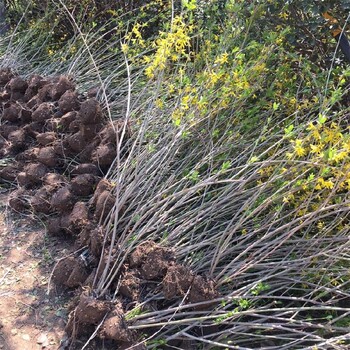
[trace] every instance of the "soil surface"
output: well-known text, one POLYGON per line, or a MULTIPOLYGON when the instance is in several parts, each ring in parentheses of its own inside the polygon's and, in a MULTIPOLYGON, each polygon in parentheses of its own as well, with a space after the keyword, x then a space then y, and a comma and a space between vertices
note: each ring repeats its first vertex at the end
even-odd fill
POLYGON ((50 283, 50 293, 47 294, 50 275, 54 265, 57 260, 71 253, 71 243, 51 237, 47 239, 44 226, 29 216, 20 216, 7 209, 8 194, 3 192, 0 196, 0 350, 34 350, 42 349, 55 350, 60 348, 60 343, 64 336, 64 329, 67 317, 67 306, 69 295, 56 290, 54 285, 50 283))

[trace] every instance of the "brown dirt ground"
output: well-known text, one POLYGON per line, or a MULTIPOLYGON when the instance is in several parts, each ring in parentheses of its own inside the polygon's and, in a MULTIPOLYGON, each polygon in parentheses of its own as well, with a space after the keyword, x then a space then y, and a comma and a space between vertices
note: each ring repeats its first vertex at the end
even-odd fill
POLYGON ((0 193, 0 350, 33 350, 46 349, 51 350, 60 348, 60 341, 64 334, 64 329, 67 316, 66 309, 69 295, 61 293, 51 286, 51 293, 47 295, 48 282, 55 262, 61 257, 71 253, 71 243, 57 240, 53 237, 47 238, 44 227, 36 220, 14 214, 8 210, 6 205, 8 198, 7 193, 0 193))

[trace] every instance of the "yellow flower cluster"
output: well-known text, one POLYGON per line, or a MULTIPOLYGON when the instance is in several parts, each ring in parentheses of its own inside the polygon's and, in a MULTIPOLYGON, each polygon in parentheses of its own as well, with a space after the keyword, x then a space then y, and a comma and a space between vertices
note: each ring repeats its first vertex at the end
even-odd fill
POLYGON ((145 71, 145 73, 148 78, 153 78, 157 72, 164 70, 169 59, 174 62, 178 61, 181 58, 189 58, 190 44, 190 35, 193 29, 193 25, 187 25, 181 16, 176 16, 172 22, 171 29, 168 33, 160 33, 160 38, 155 41, 153 45, 156 50, 155 54, 145 57, 145 61, 148 65, 145 71))
POLYGON ((320 115, 317 123, 309 123, 305 128, 305 132, 290 140, 292 151, 286 154, 288 159, 290 159, 288 178, 287 180, 294 184, 283 197, 283 202, 296 208, 306 207, 298 211, 298 215, 303 215, 313 210, 317 210, 320 205, 325 201, 335 204, 341 202, 343 197, 350 189, 350 137, 349 128, 332 122, 327 122, 326 116, 320 115))

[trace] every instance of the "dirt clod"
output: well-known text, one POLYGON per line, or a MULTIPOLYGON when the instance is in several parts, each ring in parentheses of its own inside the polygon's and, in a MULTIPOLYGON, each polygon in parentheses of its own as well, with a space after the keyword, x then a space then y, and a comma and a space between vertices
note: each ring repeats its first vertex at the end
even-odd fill
POLYGON ((165 298, 169 300, 177 296, 184 296, 188 291, 194 279, 194 275, 190 269, 178 264, 174 264, 169 267, 165 276, 162 282, 163 293, 165 298))
POLYGON ((52 279, 55 284, 60 285, 66 285, 67 282, 70 276, 77 264, 77 260, 73 257, 67 257, 67 258, 60 260, 56 265, 53 271, 52 275, 52 279))
POLYGON ((83 202, 76 202, 74 206, 72 211, 69 216, 68 221, 69 230, 72 232, 80 232, 83 227, 87 224, 88 220, 88 210, 86 204, 83 202))
POLYGON ((19 171, 19 169, 17 165, 8 165, 0 169, 0 178, 6 181, 11 181, 11 182, 16 180, 17 175, 19 171))
POLYGON ((85 163, 75 166, 71 172, 71 175, 74 176, 84 174, 91 174, 97 176, 101 175, 99 169, 94 164, 90 163, 85 163))
POLYGON ((66 113, 74 110, 78 110, 79 108, 79 102, 77 92, 68 90, 61 96, 58 102, 58 106, 60 110, 62 113, 66 113))
POLYGON ((53 107, 51 103, 46 102, 39 105, 32 114, 32 120, 38 122, 44 122, 47 120, 52 116, 53 112, 53 107))
POLYGON ((58 159, 56 154, 55 153, 54 148, 49 146, 50 147, 44 147, 40 149, 37 156, 37 160, 48 167, 55 167, 58 163, 58 159))
POLYGON ((26 139, 26 134, 24 130, 22 129, 18 129, 18 130, 11 132, 8 136, 8 140, 12 143, 12 147, 10 147, 16 151, 22 150, 24 148, 26 139))
POLYGON ((93 139, 97 134, 101 128, 101 125, 99 124, 79 124, 79 129, 84 138, 84 139, 88 141, 93 139))
POLYGON ((51 235, 56 236, 60 236, 58 235, 62 234, 62 230, 60 225, 60 221, 61 221, 60 217, 50 217, 47 221, 47 232, 51 235))
POLYGON ((69 277, 65 284, 67 287, 71 288, 75 288, 81 286, 85 282, 89 275, 89 274, 86 268, 82 262, 76 260, 76 264, 69 277))
POLYGON ((101 194, 97 199, 96 204, 96 208, 95 210, 94 217, 97 221, 100 220, 104 220, 107 216, 114 206, 115 202, 115 198, 116 199, 114 195, 108 191, 105 191, 101 193, 101 194))
POLYGON ((95 229, 90 231, 90 250, 93 255, 98 258, 99 258, 102 252, 102 249, 104 240, 104 236, 103 232, 102 227, 99 227, 95 229))
POLYGON ((115 159, 117 155, 116 148, 113 144, 109 143, 107 144, 103 144, 99 145, 95 152, 93 154, 93 161, 101 167, 104 168, 109 167, 115 159))
POLYGON ((14 75, 11 69, 9 68, 4 68, 0 69, 0 86, 4 86, 12 79, 14 75))
POLYGON ((72 135, 67 138, 69 145, 72 150, 76 152, 81 152, 85 147, 87 143, 84 139, 80 132, 78 132, 72 135))
POLYGON ((100 105, 98 101, 94 98, 90 98, 82 103, 80 107, 79 116, 80 121, 84 124, 99 124, 102 120, 102 113, 100 105))
POLYGON ((71 191, 69 186, 65 186, 61 188, 52 196, 51 203, 51 205, 53 209, 59 212, 63 212, 71 209, 73 206, 75 202, 75 198, 71 191))
POLYGON ((66 184, 67 184, 67 179, 62 175, 55 173, 47 173, 43 179, 44 184, 52 189, 57 189, 61 187, 66 184))
POLYGON ((71 182, 71 188, 73 193, 78 196, 88 196, 93 193, 96 182, 96 178, 94 175, 88 174, 80 174, 82 175, 77 175, 71 182))
POLYGON ((103 323, 99 332, 99 337, 107 339, 111 339, 120 342, 128 342, 132 341, 133 336, 131 331, 127 327, 126 323, 124 319, 124 313, 121 306, 117 305, 103 323))
POLYGON ((60 76, 57 83, 52 84, 50 87, 49 93, 50 97, 53 101, 55 101, 59 100, 64 93, 69 90, 75 90, 75 86, 73 82, 71 82, 67 76, 60 76))
POLYGON ((43 127, 42 123, 38 122, 33 122, 24 126, 23 128, 30 137, 35 138, 37 134, 42 132, 43 127))
POLYGON ((13 78, 9 81, 8 85, 11 90, 12 91, 25 92, 28 86, 28 83, 23 79, 19 76, 13 78))
POLYGON ((74 120, 69 124, 68 131, 71 133, 75 133, 79 132, 79 130, 80 122, 78 120, 74 120))
POLYGON ((141 275, 138 269, 133 269, 125 272, 122 277, 120 286, 119 290, 120 294, 134 301, 138 300, 140 295, 141 289, 141 275))
POLYGON ((19 127, 14 125, 6 124, 2 124, 4 125, 0 125, 0 135, 5 138, 8 139, 9 134, 15 131, 18 131, 19 129, 19 127))
POLYGON ((110 311, 112 306, 110 302, 96 299, 84 293, 80 296, 80 300, 75 310, 75 321, 81 324, 96 325, 100 322, 106 314, 110 311))
POLYGON ((11 209, 17 212, 22 213, 28 209, 29 207, 29 199, 30 193, 28 193, 25 189, 21 188, 18 189, 13 192, 12 192, 9 198, 9 205, 11 209))
POLYGON ((196 303, 200 302, 209 301, 218 297, 219 295, 215 287, 215 285, 214 281, 205 279, 204 277, 198 275, 196 276, 195 276, 191 286, 191 290, 188 299, 191 303, 196 303))
POLYGON ((25 166, 24 170, 30 183, 35 184, 41 184, 43 178, 48 171, 47 167, 44 164, 40 163, 32 163, 25 166))
POLYGON ((50 205, 51 193, 50 189, 47 187, 43 187, 36 191, 36 192, 30 201, 31 206, 35 212, 39 213, 48 214, 50 213, 51 209, 50 205))
POLYGON ((34 147, 29 149, 28 149, 20 153, 16 156, 16 160, 18 160, 32 162, 37 160, 38 153, 40 149, 36 147, 34 147))
POLYGON ((28 101, 32 98, 38 93, 39 89, 43 87, 46 83, 47 85, 47 80, 40 76, 41 75, 33 74, 28 80, 28 87, 26 91, 25 92, 25 97, 26 101, 28 101))
POLYGON ((77 113, 73 111, 72 111, 65 114, 59 119, 60 131, 64 132, 68 130, 70 124, 76 119, 77 113))
POLYGON ((46 132, 44 133, 43 133, 36 135, 36 139, 39 144, 43 146, 46 146, 52 144, 57 138, 57 134, 54 132, 46 132))
POLYGON ((4 108, 2 115, 2 119, 13 123, 18 122, 20 119, 20 115, 21 109, 20 105, 14 103, 8 106, 9 107, 4 108))

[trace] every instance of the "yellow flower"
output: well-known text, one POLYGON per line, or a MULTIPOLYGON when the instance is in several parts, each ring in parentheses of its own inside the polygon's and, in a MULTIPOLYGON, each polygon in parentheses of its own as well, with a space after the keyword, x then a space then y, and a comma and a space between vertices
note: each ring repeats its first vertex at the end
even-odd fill
POLYGON ((302 145, 302 140, 298 139, 295 140, 294 150, 297 155, 297 156, 301 157, 306 155, 306 150, 302 145))
POLYGON ((215 63, 224 64, 224 63, 228 63, 228 55, 226 52, 224 53, 219 57, 215 60, 215 63))
POLYGON ((323 147, 324 146, 319 144, 317 145, 310 144, 310 153, 319 154, 321 151, 323 147))

